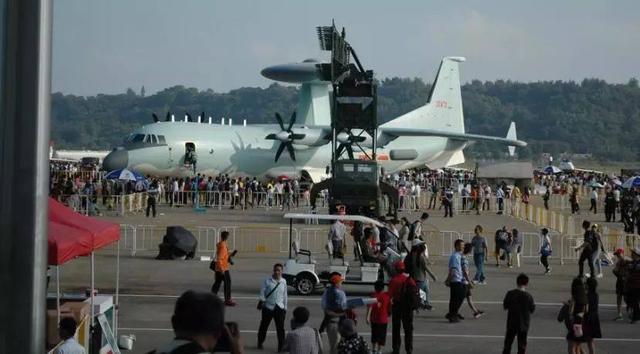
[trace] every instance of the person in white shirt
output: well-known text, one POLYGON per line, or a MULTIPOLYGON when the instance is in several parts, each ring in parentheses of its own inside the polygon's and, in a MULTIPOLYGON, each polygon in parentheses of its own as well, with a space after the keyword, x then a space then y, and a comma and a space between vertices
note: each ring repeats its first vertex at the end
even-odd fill
POLYGON ((498 203, 498 210, 497 214, 503 214, 504 206, 504 202, 505 194, 501 186, 497 188, 496 195, 496 196, 498 203))
POLYGON ((173 203, 178 203, 178 199, 180 195, 180 187, 177 179, 175 178, 174 178, 172 186, 172 191, 173 195, 172 197, 172 201, 171 205, 175 204, 173 203))
POLYGON ((71 317, 65 317, 60 320, 59 329, 59 333, 60 337, 64 342, 55 350, 55 354, 85 354, 85 350, 74 338, 77 326, 75 319, 71 317))
POLYGON ((590 199, 591 205, 589 211, 593 210, 593 214, 597 214, 597 206, 598 194, 596 190, 596 188, 592 188, 592 190, 590 194, 590 199))
POLYGON ((482 207, 483 212, 485 209, 485 204, 486 206, 486 210, 488 211, 490 210, 491 198, 491 187, 488 185, 486 185, 484 189, 484 199, 482 207))
POLYGON ((282 276, 283 268, 282 264, 278 263, 273 266, 273 274, 269 277, 265 279, 261 288, 259 299, 261 306, 261 320, 258 333, 258 349, 263 349, 263 344, 265 340, 268 328, 272 319, 274 320, 277 334, 278 352, 281 352, 285 343, 285 333, 284 324, 286 313, 288 300, 287 293, 287 282, 282 276))

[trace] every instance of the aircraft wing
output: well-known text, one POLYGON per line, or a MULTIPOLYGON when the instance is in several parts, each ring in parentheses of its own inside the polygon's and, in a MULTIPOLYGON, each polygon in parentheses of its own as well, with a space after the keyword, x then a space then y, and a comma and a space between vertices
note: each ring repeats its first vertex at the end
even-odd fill
POLYGON ((379 130, 382 136, 379 140, 379 144, 382 146, 399 137, 406 136, 429 136, 449 138, 450 139, 464 141, 485 141, 494 142, 510 146, 516 146, 523 147, 527 146, 527 143, 521 140, 492 136, 473 134, 450 132, 437 130, 416 128, 380 127, 379 130))

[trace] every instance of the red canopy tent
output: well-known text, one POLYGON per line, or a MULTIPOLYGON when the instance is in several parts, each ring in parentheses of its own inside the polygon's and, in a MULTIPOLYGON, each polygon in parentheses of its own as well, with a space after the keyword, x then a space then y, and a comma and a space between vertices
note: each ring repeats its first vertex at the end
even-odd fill
MULTIPOLYGON (((120 226, 115 224, 79 214, 50 197, 49 200, 48 250, 48 264, 56 266, 57 291, 58 311, 60 307, 59 276, 59 266, 77 257, 91 255, 91 324, 93 324, 94 310, 94 277, 95 273, 94 264, 94 251, 120 240, 120 226)), ((119 248, 118 246, 116 273, 116 291, 114 303, 117 311, 119 289, 119 248)), ((114 317, 114 334, 117 326, 116 321, 117 313, 114 317)), ((58 322, 60 316, 58 312, 58 322)))
POLYGON ((48 230, 48 264, 57 266, 65 263, 68 261, 80 256, 89 255, 92 249, 92 238, 89 232, 61 224, 53 221, 49 221, 48 230))
MULTIPOLYGON (((118 224, 113 223, 97 219, 76 213, 71 209, 58 202, 52 198, 49 198, 49 215, 50 229, 53 222, 64 226, 69 227, 88 234, 89 240, 84 236, 78 240, 78 245, 79 249, 75 252, 78 255, 87 255, 93 251, 106 246, 112 243, 119 241, 120 237, 120 228, 118 224), (82 253, 82 245, 87 245, 87 240, 90 248, 88 252, 82 253)), ((54 237, 60 236, 55 233, 54 237)), ((81 236, 77 232, 76 236, 81 236)), ((51 234, 49 238, 51 241, 51 234)))

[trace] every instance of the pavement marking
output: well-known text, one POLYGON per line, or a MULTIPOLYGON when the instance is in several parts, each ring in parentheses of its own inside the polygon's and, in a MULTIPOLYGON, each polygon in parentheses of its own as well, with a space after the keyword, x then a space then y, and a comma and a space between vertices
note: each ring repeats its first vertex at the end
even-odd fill
MULTIPOLYGON (((179 295, 146 294, 119 294, 120 297, 159 298, 178 298, 179 295)), ((291 301, 310 302, 320 302, 321 298, 319 297, 302 297, 290 296, 287 298, 291 301)), ((477 304, 492 305, 501 305, 504 303, 501 301, 473 301, 477 304)), ((564 303, 542 302, 536 302, 535 304, 538 306, 562 306, 564 303)), ((238 296, 232 298, 235 300, 257 300, 259 296, 238 296)), ((431 303, 447 304, 450 302, 447 300, 432 300, 431 303)), ((598 307, 616 307, 616 304, 604 304, 600 303, 598 307)), ((359 296, 362 297, 367 297, 365 296, 359 296)))
MULTIPOLYGON (((434 338, 456 338, 479 339, 504 339, 504 335, 491 335, 469 334, 430 334, 414 333, 413 337, 434 338)), ((173 331, 173 328, 137 328, 119 327, 119 331, 136 331, 159 332, 173 331)), ((597 342, 640 342, 640 338, 598 338, 597 342)), ((536 336, 528 336, 528 339, 539 340, 559 340, 566 341, 566 337, 536 336)), ((240 333, 251 334, 256 334, 258 330, 240 330, 240 333)), ((358 333, 363 336, 370 336, 370 332, 358 333)), ((267 331, 267 334, 276 334, 276 331, 267 331)), ((387 337, 391 337, 391 333, 387 333, 387 337)))

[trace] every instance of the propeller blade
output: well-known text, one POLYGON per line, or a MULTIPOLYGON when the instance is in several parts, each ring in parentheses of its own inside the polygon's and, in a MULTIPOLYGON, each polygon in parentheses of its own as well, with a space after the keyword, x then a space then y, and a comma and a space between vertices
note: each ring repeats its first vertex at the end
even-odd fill
POLYGON ((201 112, 201 122, 204 123, 205 123, 205 112, 203 112, 205 111, 201 112))
POLYGON ((362 136, 357 136, 353 135, 349 137, 352 142, 359 142, 357 143, 364 142, 366 139, 366 137, 362 136))
POLYGON ((288 150, 290 156, 293 161, 295 161, 295 154, 293 146, 291 142, 289 142, 285 144, 288 150))
POLYGON ((354 155, 352 146, 349 144, 347 144, 346 147, 347 152, 349 159, 353 160, 354 159, 354 155))
POLYGON ((268 134, 265 138, 265 139, 270 140, 278 140, 276 136, 276 134, 272 133, 270 134, 268 134))
POLYGON ((167 113, 165 117, 165 121, 169 122, 171 119, 171 115, 170 111, 167 111, 167 113))
POLYGON ((287 131, 291 131, 292 128, 295 123, 296 119, 296 112, 295 110, 292 114, 287 131))
POLYGON ((299 140, 304 139, 306 135, 304 134, 291 134, 290 137, 291 140, 299 140))
POLYGON ((345 148, 345 144, 339 144, 338 149, 336 151, 336 158, 341 156, 341 155, 345 148))
POLYGON ((193 122, 193 120, 192 116, 188 113, 186 113, 187 118, 188 122, 193 122))
POLYGON ((276 118, 277 121, 281 129, 281 130, 285 130, 284 128, 284 124, 282 118, 279 113, 276 112, 275 114, 276 118))
POLYGON ((159 121, 158 116, 154 113, 152 113, 152 115, 154 123, 159 121))
POLYGON ((282 143, 280 144, 275 157, 275 161, 276 163, 279 159, 282 153, 285 148, 286 143, 282 143))

